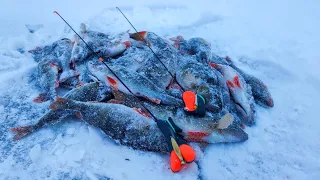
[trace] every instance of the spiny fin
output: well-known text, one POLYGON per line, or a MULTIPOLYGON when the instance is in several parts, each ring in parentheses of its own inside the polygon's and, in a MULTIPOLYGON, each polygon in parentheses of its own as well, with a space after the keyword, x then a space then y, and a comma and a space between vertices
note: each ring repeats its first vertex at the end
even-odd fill
POLYGON ((67 99, 59 97, 57 97, 55 102, 52 103, 49 107, 49 108, 53 110, 57 110, 59 107, 60 106, 66 103, 67 101, 67 99))
POLYGON ((218 126, 217 124, 216 129, 225 129, 229 127, 233 122, 234 118, 232 115, 233 114, 228 113, 226 114, 218 121, 218 126))
POLYGON ((109 76, 106 76, 108 82, 111 86, 116 88, 117 86, 117 81, 113 78, 109 76))
POLYGON ((13 137, 14 142, 15 141, 19 140, 32 133, 34 129, 34 127, 32 126, 24 126, 20 127, 10 128, 10 131, 14 133, 18 133, 13 137))
POLYGON ((45 93, 41 93, 40 95, 39 93, 39 96, 33 99, 33 102, 38 103, 42 103, 48 100, 49 100, 49 99, 45 93))
POLYGON ((237 76, 235 76, 233 80, 235 85, 239 88, 241 88, 241 85, 238 74, 237 76))
POLYGON ((83 119, 83 116, 81 112, 79 111, 74 114, 80 119, 83 119))
POLYGON ((172 146, 176 154, 181 162, 181 164, 185 164, 185 163, 183 159, 179 146, 174 138, 171 136, 171 140, 172 146))
POLYGON ((133 107, 133 111, 134 110, 138 113, 145 117, 150 118, 152 117, 148 114, 144 112, 140 109, 135 107, 133 107))

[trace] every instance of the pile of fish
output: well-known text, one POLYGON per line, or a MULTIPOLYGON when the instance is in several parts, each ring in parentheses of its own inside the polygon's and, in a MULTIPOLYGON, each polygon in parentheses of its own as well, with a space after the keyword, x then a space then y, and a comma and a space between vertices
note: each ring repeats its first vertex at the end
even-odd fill
POLYGON ((239 142, 247 140, 248 136, 244 130, 245 125, 252 126, 255 122, 255 103, 268 107, 273 107, 273 100, 265 84, 260 80, 246 73, 235 66, 230 58, 219 57, 211 52, 210 44, 201 38, 192 38, 186 41, 181 35, 167 40, 152 32, 124 33, 114 36, 99 32, 89 30, 82 24, 79 34, 93 50, 88 49, 85 43, 77 38, 73 40, 65 38, 57 41, 50 45, 39 47, 29 51, 38 65, 33 77, 43 92, 33 100, 37 103, 51 101, 50 109, 36 124, 28 126, 11 128, 12 133, 16 133, 13 140, 18 140, 40 128, 66 119, 79 118, 91 125, 100 129, 107 135, 121 144, 129 146, 136 149, 159 152, 168 152, 168 147, 164 137, 155 121, 140 103, 144 104, 160 121, 166 121, 170 116, 176 125, 182 129, 182 137, 189 142, 212 143, 239 142), (184 104, 182 100, 183 89, 189 90, 201 95, 206 99, 207 114, 203 117, 188 115, 184 112, 184 104), (133 93, 134 97, 117 78, 95 57, 96 52, 133 93), (232 115, 229 123, 221 126, 220 122, 226 114, 232 115), (64 88, 70 90, 62 97, 57 96, 57 88, 64 88), (148 48, 151 47, 159 59, 148 48), (165 66, 161 65, 160 59, 165 66), (168 71, 175 76, 169 75, 168 71))

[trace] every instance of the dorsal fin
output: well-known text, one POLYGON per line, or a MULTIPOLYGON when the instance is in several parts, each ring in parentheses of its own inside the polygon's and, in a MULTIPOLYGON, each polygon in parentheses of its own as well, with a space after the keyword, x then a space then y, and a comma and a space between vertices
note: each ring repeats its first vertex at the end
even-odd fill
POLYGON ((234 118, 232 114, 228 113, 226 114, 219 120, 217 125, 216 128, 217 129, 225 129, 229 127, 233 122, 234 118))

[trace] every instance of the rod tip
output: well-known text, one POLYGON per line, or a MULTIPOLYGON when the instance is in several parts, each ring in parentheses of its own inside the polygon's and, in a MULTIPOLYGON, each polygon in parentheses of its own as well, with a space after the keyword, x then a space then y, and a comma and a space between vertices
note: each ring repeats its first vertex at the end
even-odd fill
POLYGON ((58 14, 58 12, 56 11, 53 12, 56 14, 58 14))

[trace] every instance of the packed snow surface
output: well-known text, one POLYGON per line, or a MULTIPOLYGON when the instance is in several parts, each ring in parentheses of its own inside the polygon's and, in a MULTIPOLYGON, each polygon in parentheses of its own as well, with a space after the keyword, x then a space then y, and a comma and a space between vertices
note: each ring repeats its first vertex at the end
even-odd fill
POLYGON ((320 179, 320 123, 319 119, 320 85, 320 23, 320 0, 276 0, 260 1, 252 0, 242 1, 230 0, 184 1, 166 0, 158 1, 126 0, 109 1, 57 0, 48 2, 38 0, 20 1, 16 0, 2 1, 0 8, 0 166, 0 179, 158 179, 314 179, 320 179), (257 125, 245 129, 249 136, 247 142, 232 144, 213 144, 206 147, 203 152, 197 148, 197 162, 191 164, 178 173, 172 173, 169 166, 169 156, 156 153, 137 151, 125 146, 120 146, 106 136, 100 131, 80 121, 68 121, 59 123, 51 127, 44 128, 17 142, 13 142, 9 128, 34 123, 48 110, 49 103, 35 104, 31 100, 40 93, 28 81, 28 76, 37 65, 27 51, 38 46, 47 45, 60 38, 67 37, 72 39, 73 33, 53 11, 58 11, 77 31, 81 22, 85 23, 93 30, 114 34, 133 30, 115 7, 120 7, 137 29, 151 31, 165 38, 182 35, 187 39, 194 37, 203 37, 212 44, 212 51, 221 56, 230 56, 238 67, 264 81, 272 94, 275 106, 268 109, 257 106, 257 125), (26 26, 34 29, 35 33, 30 33, 26 26))

